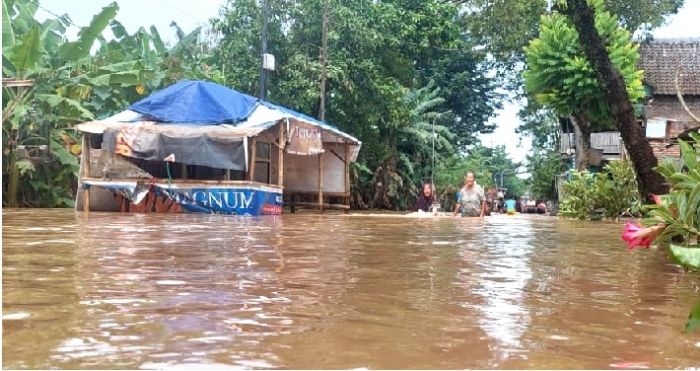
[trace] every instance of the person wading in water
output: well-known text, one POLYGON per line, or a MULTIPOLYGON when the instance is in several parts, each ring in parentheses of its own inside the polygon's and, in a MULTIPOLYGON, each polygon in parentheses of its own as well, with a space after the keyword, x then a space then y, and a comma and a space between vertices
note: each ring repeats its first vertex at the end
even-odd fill
POLYGON ((461 212, 462 216, 479 217, 483 220, 485 208, 486 208, 484 191, 480 186, 475 183, 475 175, 473 171, 470 171, 466 173, 464 180, 464 185, 459 193, 459 199, 454 211, 453 216, 456 216, 461 208, 461 212))
POLYGON ((433 189, 430 183, 427 182, 423 184, 421 193, 417 201, 417 205, 416 206, 417 210, 427 212, 431 212, 431 207, 435 202, 435 198, 433 194, 433 189))

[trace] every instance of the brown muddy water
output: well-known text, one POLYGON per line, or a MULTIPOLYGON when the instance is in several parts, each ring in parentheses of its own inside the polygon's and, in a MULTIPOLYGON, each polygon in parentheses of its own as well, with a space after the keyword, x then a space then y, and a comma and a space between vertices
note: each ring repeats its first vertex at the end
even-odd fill
POLYGON ((688 368, 700 367, 700 333, 686 335, 681 333, 700 278, 669 263, 663 250, 627 252, 620 238, 621 224, 565 221, 547 217, 490 217, 482 224, 459 218, 426 219, 333 215, 285 215, 281 217, 237 217, 214 215, 155 215, 91 213, 87 219, 71 210, 6 210, 2 212, 3 292, 3 368, 124 368, 135 369, 250 368, 688 368))

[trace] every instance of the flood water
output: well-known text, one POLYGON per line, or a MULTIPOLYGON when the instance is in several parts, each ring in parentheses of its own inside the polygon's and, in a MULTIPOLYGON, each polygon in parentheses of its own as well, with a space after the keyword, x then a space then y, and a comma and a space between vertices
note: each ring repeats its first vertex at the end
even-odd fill
POLYGON ((3 288, 3 368, 127 368, 131 369, 258 368, 680 368, 700 367, 700 332, 688 335, 682 333, 700 278, 669 263, 663 250, 627 252, 620 238, 621 224, 564 221, 542 216, 490 217, 482 224, 459 218, 434 219, 333 215, 289 215, 257 218, 214 215, 160 215, 91 213, 88 218, 71 210, 4 210, 2 216, 3 288))

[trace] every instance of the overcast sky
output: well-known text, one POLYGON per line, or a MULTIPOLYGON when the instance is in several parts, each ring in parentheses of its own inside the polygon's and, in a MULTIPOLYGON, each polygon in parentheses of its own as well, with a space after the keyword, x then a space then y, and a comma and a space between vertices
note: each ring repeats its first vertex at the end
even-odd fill
MULTIPOLYGON (((117 0, 120 8, 116 17, 126 28, 128 32, 133 33, 141 26, 148 27, 155 25, 164 40, 171 43, 175 41, 175 32, 169 25, 174 20, 186 33, 199 26, 206 25, 209 18, 218 16, 219 8, 226 0, 117 0)), ((485 146, 505 145, 508 152, 515 161, 523 161, 531 146, 531 141, 516 134, 515 129, 519 124, 517 113, 520 106, 514 103, 506 103, 498 115, 489 121, 499 126, 493 134, 480 135, 485 146)), ((685 0, 685 4, 676 15, 669 17, 666 25, 654 31, 654 38, 700 38, 700 27, 697 23, 700 16, 700 0, 685 0)), ((88 25, 93 16, 112 1, 106 0, 40 0, 41 6, 52 13, 61 14, 67 13, 78 27, 88 25)), ((40 8, 37 15, 41 18, 54 17, 40 8)), ((77 35, 77 29, 72 29, 70 34, 77 35)))

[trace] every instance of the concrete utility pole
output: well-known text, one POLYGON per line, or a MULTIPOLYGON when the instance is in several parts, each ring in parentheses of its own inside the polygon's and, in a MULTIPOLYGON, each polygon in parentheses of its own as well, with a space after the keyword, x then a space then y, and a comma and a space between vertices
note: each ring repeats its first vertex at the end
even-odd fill
POLYGON ((320 94, 319 117, 320 120, 325 120, 325 102, 326 86, 327 64, 328 33, 328 12, 329 14, 328 4, 329 0, 324 0, 323 3, 322 28, 322 44, 320 52, 321 73, 320 80, 320 94))
POLYGON ((262 10, 262 17, 263 25, 262 23, 261 42, 260 67, 259 96, 262 101, 265 99, 266 91, 266 71, 264 65, 264 57, 267 52, 267 44, 268 22, 268 4, 267 0, 261 0, 262 10))

